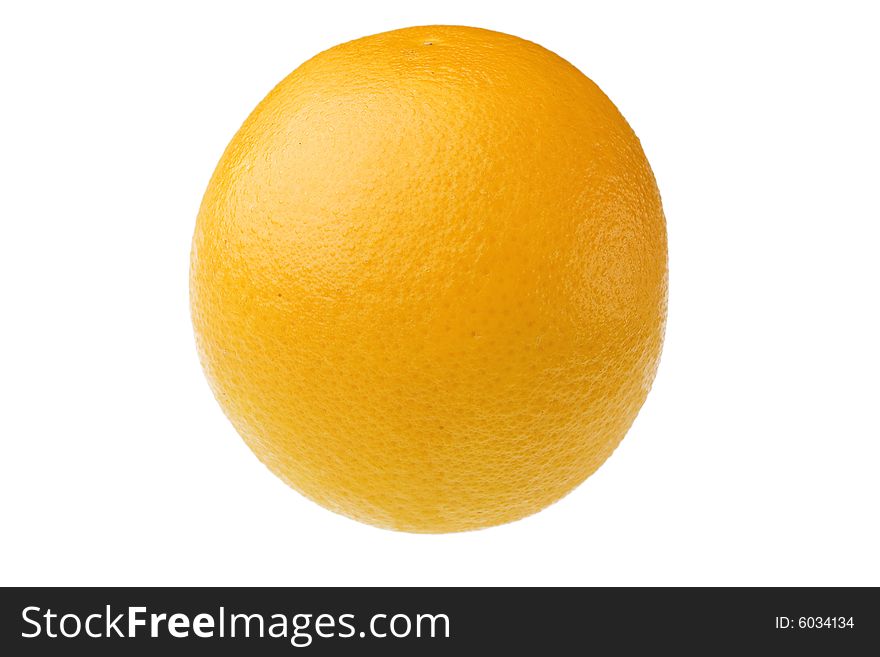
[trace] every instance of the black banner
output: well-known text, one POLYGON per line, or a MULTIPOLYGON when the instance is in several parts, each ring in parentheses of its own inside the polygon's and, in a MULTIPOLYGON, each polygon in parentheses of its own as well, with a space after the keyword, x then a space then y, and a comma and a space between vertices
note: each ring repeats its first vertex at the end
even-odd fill
POLYGON ((237 654, 285 654, 342 655, 347 654, 426 655, 469 654, 487 650, 494 654, 642 654, 645 650, 676 654, 712 654, 742 649, 743 654, 866 654, 880 646, 880 604, 876 589, 811 588, 731 589, 577 589, 521 588, 511 589, 271 588, 129 588, 3 588, 0 647, 5 655, 237 654))

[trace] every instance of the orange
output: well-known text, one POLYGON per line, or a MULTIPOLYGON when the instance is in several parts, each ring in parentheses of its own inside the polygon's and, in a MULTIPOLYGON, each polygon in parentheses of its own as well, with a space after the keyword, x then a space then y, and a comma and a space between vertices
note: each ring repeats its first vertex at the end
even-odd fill
POLYGON ((573 65, 534 43, 500 33, 466 27, 430 26, 392 31, 339 45, 310 59, 281 82, 256 108, 230 143, 212 176, 198 215, 191 258, 191 307, 200 358, 216 398, 235 427, 260 460, 293 488, 329 509, 381 527, 414 532, 450 532, 496 525, 532 514, 567 494, 600 466, 621 441, 646 397, 658 364, 666 313, 667 269, 665 222, 656 183, 636 136, 610 100, 573 65))

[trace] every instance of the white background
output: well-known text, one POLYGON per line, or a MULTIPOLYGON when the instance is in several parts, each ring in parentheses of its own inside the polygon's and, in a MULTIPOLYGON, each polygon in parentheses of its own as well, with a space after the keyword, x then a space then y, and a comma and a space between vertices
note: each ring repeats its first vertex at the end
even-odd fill
POLYGON ((4 5, 0 18, 0 222, 0 313, 0 584, 333 585, 337 584, 574 585, 880 585, 880 431, 878 427, 878 266, 880 155, 877 17, 866 3, 732 3, 726 11, 701 3, 351 2, 313 3, 76 3, 4 5), (617 104, 641 138, 660 185, 669 225, 671 289, 667 343, 655 387, 630 433, 610 461, 570 496, 534 517, 502 527, 458 535, 405 535, 364 526, 313 505, 275 478, 254 458, 215 404, 197 361, 189 318, 187 279, 190 239, 201 195, 226 142, 265 93, 303 60, 342 41, 393 28, 432 23, 470 24, 513 33, 553 49, 594 79, 617 104))

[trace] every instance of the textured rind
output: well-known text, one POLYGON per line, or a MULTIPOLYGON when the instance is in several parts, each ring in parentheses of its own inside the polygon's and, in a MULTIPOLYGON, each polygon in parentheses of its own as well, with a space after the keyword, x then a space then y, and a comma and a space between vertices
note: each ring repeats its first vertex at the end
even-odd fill
POLYGON ((433 26, 384 33, 337 46, 300 66, 262 101, 229 144, 209 184, 198 217, 192 248, 191 306, 199 353, 211 387, 228 417, 259 459, 291 486, 329 509, 381 527, 418 532, 460 531, 499 524, 534 513, 571 491, 605 461, 629 429, 650 388, 659 360, 666 312, 667 268, 665 223, 656 183, 636 137, 618 111, 593 82, 558 56, 532 43, 508 35, 472 28, 433 26))

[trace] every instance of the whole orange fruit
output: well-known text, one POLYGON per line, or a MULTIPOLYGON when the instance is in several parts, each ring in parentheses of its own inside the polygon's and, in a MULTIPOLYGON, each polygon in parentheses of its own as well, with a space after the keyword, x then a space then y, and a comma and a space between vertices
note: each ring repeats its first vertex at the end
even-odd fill
POLYGON ((602 90, 569 63, 534 43, 500 33, 466 27, 430 26, 392 31, 339 45, 310 59, 281 82, 257 107, 231 141, 210 182, 198 215, 191 260, 191 307, 200 358, 214 393, 235 427, 263 463, 295 489, 333 511, 385 528, 417 532, 461 531, 499 524, 534 513, 568 493, 601 465, 622 439, 646 397, 658 364, 666 313, 667 265, 665 223, 655 179, 634 133, 602 90))

